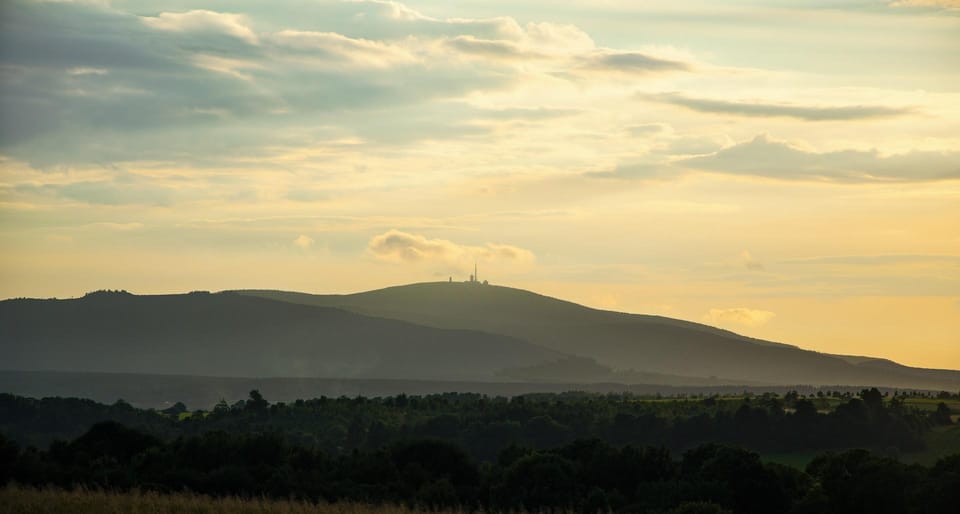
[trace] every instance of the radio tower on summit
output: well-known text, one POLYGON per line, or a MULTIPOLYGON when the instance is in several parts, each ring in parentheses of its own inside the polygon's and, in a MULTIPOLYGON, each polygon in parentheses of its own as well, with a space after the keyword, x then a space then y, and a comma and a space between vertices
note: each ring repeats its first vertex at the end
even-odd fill
POLYGON ((486 281, 482 282, 479 280, 477 262, 475 259, 474 273, 470 275, 469 279, 466 283, 487 285, 488 283, 486 281))

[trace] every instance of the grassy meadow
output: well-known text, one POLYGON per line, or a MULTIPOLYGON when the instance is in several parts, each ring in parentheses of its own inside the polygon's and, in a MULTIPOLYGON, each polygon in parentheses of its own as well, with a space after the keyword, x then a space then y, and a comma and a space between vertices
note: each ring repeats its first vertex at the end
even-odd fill
MULTIPOLYGON (((51 488, 39 489, 9 485, 0 490, 0 514, 79 514, 98 513, 181 514, 411 514, 419 510, 398 506, 376 506, 353 503, 320 504, 288 500, 246 499, 233 497, 218 498, 187 493, 159 494, 155 492, 136 491, 121 493, 77 489, 70 491, 51 488)), ((436 511, 440 514, 459 514, 460 511, 436 511)))

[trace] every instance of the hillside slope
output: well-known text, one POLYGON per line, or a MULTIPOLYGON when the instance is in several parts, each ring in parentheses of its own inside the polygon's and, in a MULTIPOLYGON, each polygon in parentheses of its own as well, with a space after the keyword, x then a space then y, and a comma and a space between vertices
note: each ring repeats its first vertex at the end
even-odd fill
POLYGON ((11 370, 49 370, 173 374, 245 377, 292 377, 493 380, 499 379, 498 371, 508 366, 533 365, 563 357, 557 353, 511 337, 471 331, 431 328, 394 320, 366 316, 333 308, 301 305, 229 293, 141 296, 124 293, 93 293, 77 300, 8 300, 0 302, 0 368, 11 370))
POLYGON ((721 377, 746 383, 790 384, 800 383, 833 385, 856 384, 911 388, 954 389, 960 386, 960 372, 853 363, 839 357, 800 349, 793 346, 758 340, 700 324, 662 317, 603 311, 513 288, 442 282, 415 284, 347 295, 314 295, 273 291, 244 291, 240 293, 307 305, 334 306, 360 313, 408 321, 429 326, 449 328, 458 327, 508 335, 568 354, 589 357, 615 369, 700 377, 721 377))

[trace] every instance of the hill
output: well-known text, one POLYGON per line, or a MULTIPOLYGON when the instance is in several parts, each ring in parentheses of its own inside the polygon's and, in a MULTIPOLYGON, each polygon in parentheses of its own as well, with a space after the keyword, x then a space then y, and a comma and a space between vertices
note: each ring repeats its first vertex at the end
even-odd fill
POLYGON ((367 316, 335 308, 303 305, 229 293, 140 296, 122 292, 97 292, 75 300, 8 300, 0 302, 0 367, 9 370, 46 370, 196 375, 230 377, 301 377, 466 380, 498 380, 498 372, 508 366, 530 366, 564 357, 558 353, 509 336, 458 329, 443 329, 415 325, 407 322, 367 316))
POLYGON ((389 318, 440 328, 461 328, 507 335, 567 354, 591 359, 618 372, 654 373, 700 378, 719 377, 725 382, 780 384, 867 385, 910 388, 956 390, 960 385, 960 371, 912 369, 892 362, 883 366, 874 359, 852 359, 800 349, 794 346, 749 338, 705 325, 663 317, 600 310, 514 288, 463 283, 440 282, 407 285, 348 295, 316 295, 276 291, 238 291, 243 294, 306 305, 336 307, 367 315, 389 318))

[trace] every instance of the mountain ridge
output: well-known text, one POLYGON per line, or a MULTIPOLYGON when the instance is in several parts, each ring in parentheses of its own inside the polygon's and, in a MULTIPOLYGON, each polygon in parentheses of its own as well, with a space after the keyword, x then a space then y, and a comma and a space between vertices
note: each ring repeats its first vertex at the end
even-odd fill
POLYGON ((306 293, 257 290, 239 290, 234 292, 296 303, 334 306, 366 314, 404 320, 433 327, 458 327, 509 335, 571 355, 591 358, 614 369, 697 377, 722 377, 726 380, 760 383, 862 384, 867 383, 897 387, 941 388, 950 389, 960 386, 960 371, 913 368, 899 364, 882 366, 871 360, 856 363, 835 355, 807 350, 792 345, 760 340, 702 324, 665 317, 602 310, 516 288, 455 282, 425 282, 341 295, 313 295, 306 293))
POLYGON ((138 295, 117 291, 94 292, 78 299, 15 299, 0 301, 0 347, 6 369, 205 375, 242 377, 285 376, 292 377, 414 379, 465 381, 520 381, 550 383, 616 383, 678 385, 870 385, 916 389, 954 390, 960 387, 960 371, 912 368, 882 358, 832 355, 748 337, 698 323, 665 317, 602 310, 520 289, 466 283, 434 282, 404 285, 345 295, 327 295, 265 290, 240 290, 160 295, 138 295))
POLYGON ((269 376, 351 378, 463 378, 495 380, 504 361, 523 361, 530 365, 563 356, 512 337, 459 329, 436 329, 398 320, 375 318, 341 309, 292 304, 230 293, 163 295, 135 295, 115 292, 90 295, 78 299, 60 300, 13 299, 0 302, 0 348, 5 356, 4 368, 25 370, 38 369, 102 372, 129 372, 224 376, 269 376), (422 355, 429 355, 433 363, 426 362, 422 355))

